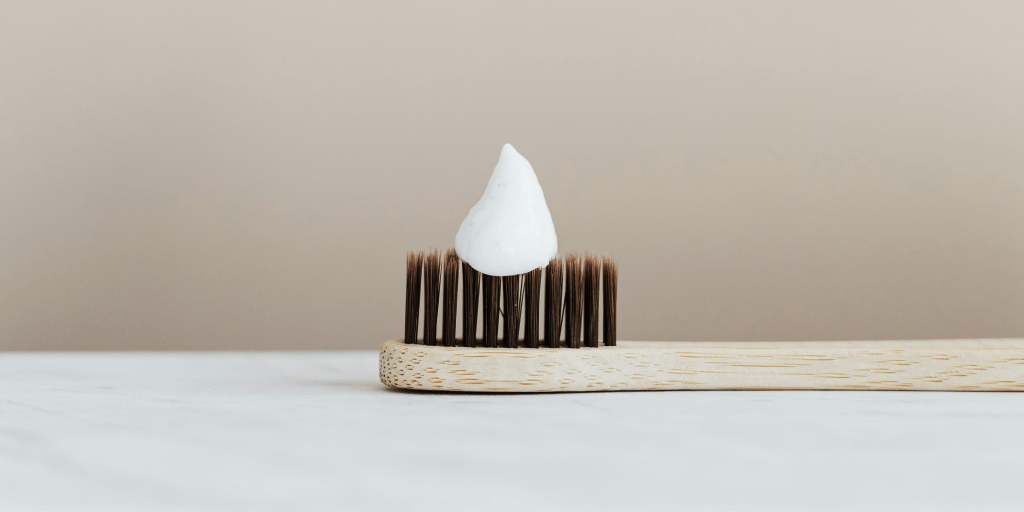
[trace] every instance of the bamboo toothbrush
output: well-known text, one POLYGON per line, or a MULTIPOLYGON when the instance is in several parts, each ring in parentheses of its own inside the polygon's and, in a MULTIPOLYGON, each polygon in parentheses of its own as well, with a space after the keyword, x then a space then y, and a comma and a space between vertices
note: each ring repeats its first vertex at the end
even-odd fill
POLYGON ((1024 391, 1024 339, 986 339, 820 342, 639 342, 616 340, 617 264, 610 258, 571 255, 550 261, 546 268, 515 276, 497 277, 480 274, 449 249, 442 260, 437 251, 408 255, 405 339, 386 341, 380 349, 380 379, 387 385, 405 389, 497 393, 636 390, 797 389, 993 391, 1024 391), (460 268, 462 277, 462 339, 456 337, 460 268), (420 289, 424 298, 423 336, 419 338, 420 289), (482 313, 483 338, 477 339, 477 312, 482 313), (437 338, 438 303, 441 303, 442 338, 437 338), (540 297, 544 297, 543 332, 540 323, 540 297), (481 283, 483 290, 481 310, 477 311, 481 283), (600 315, 602 337, 598 339, 600 315))
POLYGON ((816 342, 619 342, 616 333, 617 265, 611 258, 572 254, 557 259, 557 236, 544 194, 532 165, 509 144, 505 144, 481 199, 472 207, 455 236, 455 249, 441 257, 437 250, 408 254, 405 339, 384 342, 380 352, 380 379, 387 385, 409 389, 478 392, 527 392, 716 389, 815 389, 1024 391, 1024 339, 816 342), (462 277, 462 339, 456 338, 460 269, 462 277), (423 336, 419 336, 421 289, 423 300, 423 336), (441 337, 436 333, 440 303, 441 337), (482 336, 477 338, 478 319, 482 336))

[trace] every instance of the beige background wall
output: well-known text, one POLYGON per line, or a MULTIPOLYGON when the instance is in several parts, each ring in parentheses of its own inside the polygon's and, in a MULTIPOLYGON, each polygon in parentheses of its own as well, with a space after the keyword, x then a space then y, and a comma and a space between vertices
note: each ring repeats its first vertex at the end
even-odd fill
POLYGON ((563 250, 589 250, 614 254, 620 262, 620 336, 629 339, 830 339, 1024 336, 1024 2, 508 2, 145 2, 90 2, 3 2, 0 6, 0 349, 165 349, 372 348, 401 333, 405 251, 450 245, 463 215, 480 195, 503 143, 510 142, 531 161, 545 189, 563 250))

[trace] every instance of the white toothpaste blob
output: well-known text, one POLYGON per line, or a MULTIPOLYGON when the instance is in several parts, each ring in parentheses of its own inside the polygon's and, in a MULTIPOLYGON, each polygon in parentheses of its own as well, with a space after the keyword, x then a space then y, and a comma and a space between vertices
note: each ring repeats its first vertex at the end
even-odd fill
POLYGON ((480 200, 470 210, 455 236, 455 249, 461 259, 480 272, 494 276, 505 276, 521 274, 544 266, 557 254, 557 238, 551 216, 540 184, 530 163, 509 144, 504 144, 498 162, 480 200))

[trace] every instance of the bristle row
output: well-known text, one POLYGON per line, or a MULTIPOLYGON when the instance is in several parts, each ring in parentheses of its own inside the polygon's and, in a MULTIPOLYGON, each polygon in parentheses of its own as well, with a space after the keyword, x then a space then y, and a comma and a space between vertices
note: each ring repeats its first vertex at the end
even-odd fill
POLYGON ((602 260, 602 279, 603 301, 603 339, 606 346, 615 346, 617 338, 616 331, 617 275, 617 265, 614 259, 610 257, 604 257, 602 260))
POLYGON ((463 308, 463 338, 464 342, 467 347, 477 347, 477 318, 480 289, 480 273, 471 267, 468 263, 462 262, 463 308))
POLYGON ((423 251, 416 253, 410 251, 407 255, 407 270, 405 334, 405 341, 408 345, 417 343, 420 302, 420 291, 423 251))
POLYGON ((568 254, 565 260, 566 279, 565 284, 565 338, 568 348, 580 348, 581 344, 583 296, 584 287, 581 257, 575 254, 568 254))
POLYGON ((556 258, 551 260, 545 269, 545 334, 544 341, 547 348, 558 348, 560 344, 563 314, 563 261, 556 258))
POLYGON ((460 261, 454 249, 449 249, 444 255, 443 280, 444 287, 442 303, 443 307, 442 318, 442 345, 448 347, 456 347, 456 323, 458 303, 458 278, 460 261))
POLYGON ((428 253, 408 253, 407 261, 405 343, 446 346, 531 348, 563 346, 562 331, 564 326, 564 346, 571 348, 600 346, 598 324, 605 345, 614 346, 616 342, 617 265, 612 258, 573 254, 551 260, 546 267, 518 275, 500 277, 483 274, 461 261, 454 250, 448 249, 442 257, 436 249, 428 253), (456 337, 459 303, 459 269, 462 273, 462 340, 456 337), (423 302, 423 337, 418 339, 421 290, 423 302), (478 313, 482 319, 482 339, 477 336, 478 313), (541 338, 541 294, 544 298, 543 319, 543 338, 541 338), (441 336, 438 340, 438 312, 441 312, 441 336))
POLYGON ((584 345, 588 347, 599 347, 598 332, 598 319, 600 276, 599 260, 596 256, 588 254, 584 256, 583 267, 583 312, 584 324, 583 335, 584 345))
POLYGON ((504 310, 503 313, 503 327, 502 346, 508 348, 518 348, 519 344, 519 334, 522 314, 523 300, 522 275, 514 275, 502 277, 503 299, 504 310))
POLYGON ((437 318, 439 298, 441 284, 440 280, 441 264, 438 251, 436 249, 426 255, 423 266, 424 314, 423 340, 425 345, 437 345, 437 318))
POLYGON ((481 274, 483 286, 483 347, 492 348, 496 348, 498 340, 499 308, 501 278, 484 274, 481 274))
POLYGON ((524 295, 525 305, 524 314, 525 318, 524 323, 524 328, 523 345, 527 348, 538 348, 539 344, 539 339, 540 320, 539 316, 540 292, 542 273, 542 269, 538 268, 531 271, 523 275, 524 279, 524 295))

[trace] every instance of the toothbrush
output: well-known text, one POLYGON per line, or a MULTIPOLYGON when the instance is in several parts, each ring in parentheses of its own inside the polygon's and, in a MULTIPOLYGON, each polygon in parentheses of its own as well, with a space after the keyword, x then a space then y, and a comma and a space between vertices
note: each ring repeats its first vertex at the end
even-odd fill
POLYGON ((385 341, 380 350, 380 378, 384 384, 404 389, 499 393, 630 390, 798 389, 1024 391, 1024 339, 804 342, 665 342, 618 341, 616 329, 617 265, 612 258, 572 254, 558 259, 554 225, 541 187, 531 164, 509 144, 505 145, 481 199, 472 207, 455 236, 455 247, 441 256, 437 250, 408 254, 404 339, 385 341), (462 339, 456 338, 460 269, 462 277, 462 339), (423 335, 419 337, 421 288, 423 300, 423 335), (540 321, 540 297, 544 298, 543 339, 540 321), (440 303, 441 337, 436 336, 440 303), (477 339, 478 312, 483 336, 477 339))
MULTIPOLYGON (((598 268, 597 257, 568 255, 564 262, 555 258, 544 268, 544 292, 534 285, 520 287, 523 297, 506 291, 505 300, 521 301, 525 306, 505 307, 505 326, 520 324, 520 311, 538 311, 541 296, 545 297, 544 339, 537 338, 538 325, 527 316, 524 337, 508 327, 498 337, 499 296, 497 283, 483 299, 484 337, 476 339, 475 298, 463 312, 463 332, 472 334, 458 340, 448 327, 440 340, 428 332, 417 338, 419 310, 418 265, 423 264, 425 275, 442 273, 435 252, 425 258, 420 252, 408 256, 409 269, 406 338, 384 342, 380 350, 380 379, 385 385, 414 390, 510 393, 651 390, 921 390, 944 391, 1024 391, 1024 339, 895 340, 881 341, 640 342, 616 340, 615 319, 617 268, 614 261, 605 257, 598 268), (597 286, 602 288, 603 337, 598 341, 597 286), (564 320, 565 338, 558 337, 564 320), (566 270, 563 298, 562 267, 566 270)), ((474 297, 479 274, 449 250, 445 259, 445 288, 441 290, 436 279, 424 280, 423 289, 429 307, 443 293, 443 326, 455 326, 458 286, 447 270, 463 268, 463 297, 474 297)), ((424 326, 429 332, 436 324, 436 305, 426 314, 424 326)), ((519 286, 517 280, 505 278, 501 286, 519 286)), ((535 270, 524 279, 541 280, 535 270)))

